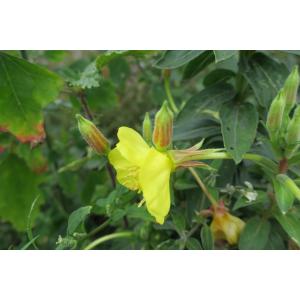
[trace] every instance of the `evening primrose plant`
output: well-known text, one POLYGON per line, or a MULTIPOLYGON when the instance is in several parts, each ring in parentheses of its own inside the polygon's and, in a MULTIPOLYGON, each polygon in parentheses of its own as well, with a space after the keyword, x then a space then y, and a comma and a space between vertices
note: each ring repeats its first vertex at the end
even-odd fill
POLYGON ((109 150, 108 141, 92 122, 79 115, 77 115, 79 129, 82 135, 87 142, 98 154, 107 155, 109 162, 115 169, 118 182, 129 189, 141 194, 143 196, 139 205, 145 204, 149 213, 154 217, 157 223, 163 224, 169 212, 171 204, 170 181, 171 174, 180 168, 187 168, 194 166, 205 168, 210 168, 207 164, 199 161, 202 155, 211 155, 223 149, 213 149, 199 150, 201 143, 189 149, 183 150, 172 150, 173 121, 173 114, 169 108, 167 102, 164 102, 161 109, 156 113, 153 134, 151 121, 147 113, 143 125, 143 138, 139 133, 133 129, 128 127, 120 127, 117 134, 119 141, 113 149, 109 150), (152 142, 150 137, 152 134, 152 142))

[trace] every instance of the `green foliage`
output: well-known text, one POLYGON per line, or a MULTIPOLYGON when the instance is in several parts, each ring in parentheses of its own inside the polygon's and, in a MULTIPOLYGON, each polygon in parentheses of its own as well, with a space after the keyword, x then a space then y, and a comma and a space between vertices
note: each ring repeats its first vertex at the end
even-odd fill
POLYGON ((239 163, 242 159, 243 155, 249 150, 252 144, 256 134, 256 130, 258 122, 258 114, 256 108, 250 103, 244 103, 242 104, 229 102, 224 104, 223 104, 220 110, 220 114, 222 133, 224 141, 225 146, 227 150, 232 156, 236 163, 239 163))
POLYGON ((268 241, 269 236, 271 227, 269 222, 268 221, 258 217, 253 217, 247 222, 245 227, 241 235, 239 242, 239 249, 244 250, 259 250, 264 249, 268 241))
POLYGON ((33 141, 43 139, 43 123, 42 108, 57 98, 59 90, 62 88, 63 83, 59 76, 40 66, 28 62, 0 51, 0 112, 0 127, 10 132, 16 136, 22 141, 33 141))
MULTIPOLYGON (((200 250, 225 249, 300 249, 300 187, 300 180, 297 101, 298 75, 299 51, 182 50, 158 51, 139 50, 87 51, 47 50, 38 51, 0 51, 0 219, 0 249, 177 249, 200 250), (147 123, 153 122, 164 101, 168 101, 174 115, 173 139, 169 147, 177 152, 168 152, 176 162, 176 171, 172 172, 170 182, 171 206, 164 224, 158 224, 148 210, 148 204, 143 202, 143 191, 132 191, 121 185, 106 156, 99 156, 89 148, 78 131, 75 115, 79 114, 91 120, 108 139, 112 148, 118 143, 117 129, 122 126, 131 127, 142 134, 144 116, 148 112, 147 123), (282 98, 278 106, 284 112, 280 117, 282 124, 273 124, 272 111, 278 112, 278 107, 270 108, 272 102, 283 88, 282 98), (242 228, 237 243, 230 243, 227 239, 237 223, 242 228)), ((131 167, 123 172, 128 178, 140 170, 131 167)), ((151 131, 148 127, 147 142, 153 147, 151 131)))
MULTIPOLYGON (((27 218, 30 212, 32 201, 38 196, 39 192, 38 188, 39 176, 31 171, 23 160, 14 155, 9 155, 0 163, 0 215, 3 220, 10 221, 17 230, 25 231, 27 227, 27 218)), ((36 208, 31 214, 32 221, 37 214, 37 205, 36 208)))

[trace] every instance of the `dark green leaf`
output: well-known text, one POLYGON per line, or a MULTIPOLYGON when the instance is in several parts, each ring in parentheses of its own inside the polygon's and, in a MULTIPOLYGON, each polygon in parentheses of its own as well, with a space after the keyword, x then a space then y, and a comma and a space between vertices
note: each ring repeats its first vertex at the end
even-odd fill
POLYGON ((273 232, 272 230, 269 236, 269 239, 264 249, 269 250, 284 250, 285 248, 284 242, 281 236, 277 231, 273 230, 273 232))
POLYGON ((184 140, 194 138, 211 136, 219 133, 219 126, 216 120, 217 115, 220 108, 223 103, 232 99, 235 93, 233 87, 230 85, 221 83, 207 88, 190 98, 183 109, 179 114, 176 120, 174 128, 174 140, 184 140))
POLYGON ((269 202, 268 195, 265 193, 267 192, 257 191, 258 194, 256 200, 254 200, 250 201, 250 200, 243 196, 241 197, 234 203, 233 210, 237 210, 241 208, 255 205, 260 204, 264 204, 269 202))
POLYGON ((23 142, 30 141, 39 141, 44 138, 42 108, 56 99, 59 91, 64 82, 55 74, 40 66, 28 62, 22 59, 0 52, 0 126, 15 135, 23 142))
POLYGON ((228 81, 231 78, 235 76, 235 74, 233 71, 225 69, 216 69, 211 72, 204 78, 203 83, 206 87, 219 83, 228 81))
POLYGON ((226 60, 230 58, 234 55, 238 53, 238 50, 215 50, 213 51, 214 53, 216 63, 226 60))
POLYGON ((37 214, 39 205, 37 205, 31 210, 32 203, 39 193, 38 186, 39 180, 37 175, 31 171, 23 160, 13 155, 9 155, 0 165, 0 216, 5 220, 10 221, 17 230, 24 231, 27 229, 28 216, 30 212, 30 224, 32 224, 37 214))
POLYGON ((201 240, 202 246, 204 250, 210 250, 214 249, 214 238, 211 229, 208 225, 204 225, 201 230, 201 240))
POLYGON ((264 249, 268 241, 270 232, 270 224, 267 220, 259 218, 260 217, 253 217, 247 222, 245 227, 241 234, 239 241, 239 249, 244 250, 257 250, 264 249))
POLYGON ((214 62, 214 55, 212 51, 205 51, 198 56, 187 64, 184 70, 183 77, 184 80, 190 79, 206 68, 207 66, 213 62, 214 62))
POLYGON ((186 226, 185 216, 180 212, 176 212, 172 214, 172 220, 175 228, 179 234, 183 234, 181 233, 185 230, 186 226))
POLYGON ((220 111, 221 127, 225 146, 227 150, 232 156, 236 163, 238 163, 242 160, 242 156, 249 150, 254 140, 258 123, 258 114, 256 108, 250 103, 245 103, 239 104, 228 102, 223 104, 220 111))
POLYGON ((87 216, 91 213, 92 206, 86 206, 78 209, 71 213, 70 217, 69 215, 67 234, 68 232, 68 235, 72 235, 85 220, 87 216))
POLYGON ((172 69, 180 67, 189 62, 204 52, 206 50, 167 50, 163 55, 155 64, 155 67, 162 69, 172 69))
POLYGON ((241 71, 245 77, 252 88, 256 97, 258 101, 261 106, 268 107, 278 92, 283 86, 285 80, 289 74, 287 68, 282 64, 261 53, 256 53, 248 59, 244 58, 241 63, 241 71))

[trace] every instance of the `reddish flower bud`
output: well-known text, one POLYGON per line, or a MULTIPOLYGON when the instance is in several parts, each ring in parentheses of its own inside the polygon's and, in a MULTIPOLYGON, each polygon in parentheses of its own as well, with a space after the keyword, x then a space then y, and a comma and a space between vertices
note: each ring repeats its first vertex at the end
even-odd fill
POLYGON ((78 121, 78 127, 80 132, 82 136, 92 149, 96 151, 97 153, 101 155, 106 154, 109 152, 110 148, 109 142, 98 128, 90 121, 81 116, 81 115, 77 114, 76 117, 78 121))
POLYGON ((169 108, 167 102, 165 101, 162 106, 160 110, 157 113, 155 117, 155 124, 153 134, 153 139, 152 139, 154 144, 157 148, 159 150, 165 150, 170 146, 172 142, 173 130, 173 114, 169 108))

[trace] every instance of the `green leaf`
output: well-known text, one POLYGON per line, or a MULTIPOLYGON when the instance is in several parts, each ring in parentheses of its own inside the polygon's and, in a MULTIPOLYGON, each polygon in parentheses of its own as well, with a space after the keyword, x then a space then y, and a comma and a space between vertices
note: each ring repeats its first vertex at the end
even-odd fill
POLYGON ((145 50, 117 50, 115 51, 108 51, 103 54, 99 55, 96 60, 96 64, 98 69, 100 69, 109 63, 113 60, 117 58, 119 58, 123 56, 143 56, 148 54, 152 54, 156 52, 157 51, 145 50))
POLYGON ((96 111, 99 110, 110 109, 114 107, 118 104, 118 98, 114 84, 110 81, 106 80, 101 83, 101 86, 87 90, 87 100, 91 109, 96 111))
POLYGON ((234 55, 238 53, 238 51, 236 50, 214 50, 213 53, 214 51, 215 61, 216 63, 226 60, 230 58, 234 55))
POLYGON ((257 191, 257 195, 258 193, 256 200, 248 201, 250 200, 243 196, 241 197, 235 202, 232 210, 234 211, 239 209, 245 207, 251 206, 259 204, 265 204, 269 201, 267 193, 262 191, 257 191))
POLYGON ((284 250, 285 248, 284 242, 282 237, 281 236, 277 231, 273 230, 273 232, 272 230, 269 236, 269 239, 264 249, 269 250, 284 250))
POLYGON ((227 150, 232 156, 236 163, 238 163, 242 160, 242 156, 249 150, 253 142, 256 135, 256 131, 258 123, 258 113, 255 107, 250 103, 245 103, 239 104, 228 102, 223 104, 220 111, 221 127, 225 146, 227 150))
POLYGON ((184 214, 181 212, 175 212, 172 214, 172 218, 173 224, 177 232, 181 235, 184 231, 186 227, 186 223, 184 214))
POLYGON ((79 76, 79 77, 75 79, 69 78, 69 83, 73 86, 79 87, 83 89, 88 89, 98 87, 100 86, 102 80, 102 76, 96 66, 96 62, 92 62, 87 66, 79 76))
POLYGON ((31 211, 32 200, 35 199, 39 193, 38 187, 39 179, 37 175, 31 171, 23 160, 14 155, 9 155, 0 165, 0 217, 4 220, 11 222, 16 229, 20 231, 25 231, 27 227, 28 216, 30 212, 30 223, 32 224, 37 214, 39 205, 35 205, 34 209, 31 211))
POLYGON ((278 211, 275 215, 276 220, 278 221, 285 231, 290 237, 290 238, 300 246, 300 222, 299 218, 295 213, 291 213, 283 214, 279 212, 278 211))
POLYGON ((60 62, 64 60, 64 59, 71 53, 65 50, 45 50, 44 53, 45 57, 50 61, 56 62, 60 62))
POLYGON ((214 238, 211 229, 208 225, 204 225, 201 230, 200 236, 201 234, 201 240, 202 246, 204 250, 210 250, 214 249, 214 238))
POLYGON ((76 249, 77 245, 77 242, 73 237, 69 236, 62 238, 60 235, 56 244, 57 244, 56 250, 72 250, 76 249))
POLYGON ((279 208, 281 211, 281 212, 285 214, 293 205, 294 201, 295 198, 293 194, 289 189, 284 186, 284 184, 275 178, 272 178, 273 185, 275 193, 275 197, 279 208))
POLYGON ((232 99, 235 95, 235 91, 231 85, 221 83, 216 85, 206 88, 189 99, 182 111, 177 116, 174 128, 174 140, 185 140, 193 138, 205 137, 219 134, 219 126, 217 122, 218 112, 223 103, 232 99))
POLYGON ((216 69, 211 72, 204 78, 203 83, 206 87, 219 83, 223 82, 224 83, 236 75, 235 74, 233 71, 225 69, 216 69))
POLYGON ((40 66, 28 62, 22 59, 0 52, 0 112, 0 126, 15 135, 21 142, 34 142, 42 140, 44 136, 42 108, 51 102, 55 100, 64 82, 55 74, 40 66))
POLYGON ((202 248, 200 242, 195 238, 191 237, 187 239, 186 244, 186 248, 189 250, 201 250, 202 248))
POLYGON ((165 51, 165 52, 160 59, 156 62, 154 66, 161 69, 173 69, 182 66, 191 61, 198 56, 204 52, 206 50, 167 50, 169 51, 165 51))
POLYGON ((239 241, 239 249, 244 250, 259 250, 264 249, 268 241, 270 232, 270 224, 267 220, 259 218, 260 217, 254 217, 250 219, 249 219, 244 229, 241 234, 239 241))
POLYGON ((250 59, 245 58, 241 60, 241 72, 245 77, 252 88, 257 99, 260 105, 265 107, 269 107, 270 103, 274 99, 278 92, 283 86, 286 79, 289 73, 286 67, 282 64, 261 53, 256 53, 249 58, 250 59))
POLYGON ((203 70, 210 64, 213 62, 214 62, 214 55, 212 51, 205 51, 198 56, 187 64, 184 70, 183 75, 183 79, 185 80, 189 79, 193 77, 203 70))
POLYGON ((68 226, 67 231, 68 235, 72 235, 85 220, 87 216, 91 213, 92 206, 84 206, 86 207, 82 207, 76 210, 70 214, 68 222, 68 226))

